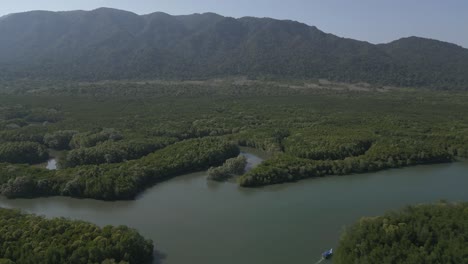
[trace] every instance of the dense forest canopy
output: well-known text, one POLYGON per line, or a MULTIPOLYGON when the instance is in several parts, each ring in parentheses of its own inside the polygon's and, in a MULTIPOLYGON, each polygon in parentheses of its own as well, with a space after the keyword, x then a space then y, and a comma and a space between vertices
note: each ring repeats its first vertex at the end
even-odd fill
POLYGON ((101 227, 82 221, 73 221, 62 218, 47 219, 43 217, 21 213, 17 210, 0 208, 0 263, 9 264, 23 264, 44 263, 53 264, 74 263, 78 264, 85 263, 101 263, 105 264, 118 263, 122 264, 137 263, 151 263, 153 256, 153 242, 144 238, 135 230, 122 226, 117 227, 109 226, 101 227))
POLYGON ((411 206, 399 211, 391 212, 379 217, 364 218, 347 229, 341 238, 338 249, 333 259, 333 263, 343 264, 405 263, 412 264, 468 263, 468 241, 467 237, 468 229, 468 203, 454 204, 440 203, 433 205, 425 205, 411 206))
MULTIPOLYGON (((138 193, 154 184, 166 179, 186 173, 207 169, 211 166, 220 165, 227 159, 239 155, 239 148, 232 143, 218 138, 207 137, 202 139, 185 140, 174 144, 138 159, 114 164, 107 159, 107 154, 102 154, 103 159, 100 164, 98 159, 94 161, 99 165, 74 166, 74 168, 55 171, 51 171, 20 165, 14 166, 4 163, 0 163, 0 190, 2 194, 10 198, 58 195, 85 198, 90 198, 106 200, 133 199, 138 193)), ((97 155, 89 151, 76 158, 76 162, 86 163, 97 155)), ((66 158, 67 166, 70 161, 70 154, 76 153, 72 150, 66 158)))
POLYGON ((414 165, 456 161, 468 157, 468 98, 466 92, 421 91, 404 89, 334 89, 326 84, 320 89, 295 88, 257 83, 241 86, 219 82, 214 86, 204 85, 168 84, 166 91, 148 90, 138 91, 136 96, 126 96, 125 82, 119 87, 117 82, 83 85, 83 91, 75 94, 67 88, 41 89, 40 95, 27 93, 19 95, 3 94, 0 98, 0 159, 0 193, 11 198, 59 195, 107 200, 133 199, 148 187, 173 177, 210 168, 210 178, 220 180, 242 173, 237 179, 240 186, 253 187, 332 175, 346 175, 414 165), (225 161, 239 155, 239 146, 253 147, 270 153, 271 158, 246 173, 241 168, 246 162, 242 159, 225 161), (28 165, 41 162, 49 156, 58 159, 59 170, 49 171, 40 166, 28 165), (36 113, 52 112, 61 119, 39 122, 29 118, 36 113), (208 95, 214 88, 220 92, 208 95))
POLYGON ((245 170, 247 163, 247 158, 244 156, 240 155, 240 156, 226 160, 224 164, 221 166, 215 167, 211 167, 208 171, 208 178, 209 180, 220 181, 226 180, 230 178, 231 177, 238 175, 242 175, 245 171, 245 170))
POLYGON ((315 27, 292 21, 247 17, 236 19, 211 13, 182 16, 173 16, 163 13, 154 13, 142 16, 119 10, 102 8, 91 11, 52 12, 40 11, 13 14, 0 19, 0 80, 15 79, 70 80, 160 79, 202 79, 231 76, 248 76, 253 78, 300 79, 325 79, 350 83, 363 82, 379 85, 431 87, 443 89, 468 89, 468 50, 456 45, 435 40, 413 37, 401 39, 387 44, 375 45, 365 42, 342 38, 321 31, 315 27))

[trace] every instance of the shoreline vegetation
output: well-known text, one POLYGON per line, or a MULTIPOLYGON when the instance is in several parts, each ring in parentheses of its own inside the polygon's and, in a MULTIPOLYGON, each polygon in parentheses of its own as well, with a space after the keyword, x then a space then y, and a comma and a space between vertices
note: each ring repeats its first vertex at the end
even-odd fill
POLYGON ((349 157, 342 160, 314 160, 292 157, 288 155, 280 155, 264 162, 239 178, 238 183, 244 187, 257 187, 274 184, 293 182, 303 179, 336 175, 347 175, 374 172, 394 168, 402 168, 410 166, 446 163, 454 161, 456 158, 446 152, 438 152, 434 151, 426 152, 424 150, 416 154, 408 152, 404 153, 404 147, 400 145, 399 152, 381 153, 377 157, 370 154, 354 157, 349 157))
POLYGON ((133 199, 141 192, 147 188, 159 182, 178 175, 206 169, 223 163, 226 159, 236 156, 240 153, 239 148, 235 145, 216 138, 204 138, 188 140, 176 143, 168 147, 139 159, 116 164, 88 165, 70 169, 64 169, 53 171, 35 168, 25 165, 0 164, 0 176, 2 180, 1 190, 2 194, 9 198, 30 198, 46 196, 68 196, 78 198, 90 198, 102 200, 122 200, 133 199))
POLYGON ((208 180, 219 181, 223 181, 228 179, 234 176, 238 176, 244 174, 247 163, 247 157, 240 155, 238 157, 232 158, 225 161, 222 166, 215 167, 211 167, 207 172, 208 176, 208 180))
POLYGON ((269 89, 271 83, 256 81, 245 85, 215 82, 206 89, 204 85, 187 85, 179 82, 171 88, 154 83, 156 89, 144 91, 145 97, 120 94, 128 89, 125 83, 111 82, 102 84, 110 89, 105 89, 100 85, 84 85, 85 94, 73 94, 70 88, 48 87, 52 90, 41 89, 41 95, 18 88, 18 95, 4 94, 0 99, 0 187, 0 193, 9 198, 32 198, 44 196, 65 196, 106 200, 131 200, 146 189, 162 181, 187 173, 204 170, 221 165, 229 159, 239 156, 239 146, 255 148, 269 153, 269 158, 255 168, 238 177, 238 185, 245 187, 256 187, 330 175, 344 175, 417 165, 450 162, 468 155, 468 92, 449 93, 442 91, 392 89, 385 92, 375 90, 305 89, 298 94, 288 86, 269 89), (50 151, 61 153, 57 158, 59 170, 52 171, 27 165, 47 160, 50 151), (214 89, 219 92, 207 96, 207 92, 214 89))
POLYGON ((0 250, 0 263, 12 264, 17 263, 47 263, 51 264, 74 263, 98 263, 107 264, 118 263, 122 264, 137 263, 148 264, 152 262, 154 249, 153 242, 142 237, 136 230, 123 226, 116 227, 108 226, 101 228, 93 224, 82 221, 70 220, 63 218, 46 219, 45 217, 22 213, 18 210, 0 208, 0 239, 1 243, 0 250))
POLYGON ((468 203, 449 203, 441 202, 436 204, 409 206, 401 210, 389 212, 381 216, 363 218, 345 230, 340 240, 339 245, 333 258, 334 263, 338 264, 357 263, 406 263, 410 264, 415 263, 435 264, 442 263, 466 263, 468 252, 468 243, 466 239, 468 215, 468 203))

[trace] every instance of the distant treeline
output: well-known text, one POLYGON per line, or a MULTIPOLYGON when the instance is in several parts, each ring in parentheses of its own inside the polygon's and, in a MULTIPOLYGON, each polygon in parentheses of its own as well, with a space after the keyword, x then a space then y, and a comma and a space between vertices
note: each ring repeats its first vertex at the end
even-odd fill
MULTIPOLYGON (((236 19, 210 13, 179 16, 157 13, 140 16, 120 10, 100 9, 87 12, 26 12, 3 17, 0 21, 0 80, 20 80, 25 79, 94 81, 132 79, 200 80, 230 76, 247 76, 253 79, 324 79, 352 83, 365 82, 382 86, 429 87, 437 89, 468 89, 468 50, 457 45, 436 40, 414 37, 400 39, 390 43, 376 45, 366 42, 343 38, 323 32, 315 27, 294 21, 247 17, 236 19)), ((133 89, 127 89, 128 96, 134 93, 133 89)))

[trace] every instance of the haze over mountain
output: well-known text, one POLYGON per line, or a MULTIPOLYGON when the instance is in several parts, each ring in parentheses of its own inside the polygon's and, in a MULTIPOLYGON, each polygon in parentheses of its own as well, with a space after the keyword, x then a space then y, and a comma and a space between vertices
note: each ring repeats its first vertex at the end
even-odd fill
POLYGON ((230 76, 242 76, 290 79, 312 79, 319 78, 347 82, 365 82, 382 85, 413 86, 422 86, 438 88, 468 88, 468 50, 450 43, 415 37, 405 38, 386 44, 375 45, 365 42, 343 38, 322 32, 315 27, 292 21, 247 17, 236 19, 211 13, 175 16, 159 12, 141 16, 130 12, 106 8, 101 8, 91 11, 49 12, 37 11, 13 14, 0 18, 0 79, 25 78, 79 80, 130 79, 194 79, 230 76))

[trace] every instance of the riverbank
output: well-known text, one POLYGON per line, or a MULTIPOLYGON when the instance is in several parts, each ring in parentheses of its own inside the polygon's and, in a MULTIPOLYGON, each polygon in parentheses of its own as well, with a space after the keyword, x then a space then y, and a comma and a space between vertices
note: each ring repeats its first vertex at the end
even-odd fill
POLYGON ((451 263, 467 263, 468 243, 466 236, 468 229, 466 222, 468 218, 468 203, 456 203, 438 202, 440 203, 411 206, 395 211, 391 211, 382 216, 363 218, 348 228, 341 237, 339 245, 333 257, 336 264, 360 263, 379 263, 384 260, 388 263, 415 263, 428 264, 451 263))
POLYGON ((294 182, 305 179, 338 175, 362 174, 390 169, 400 168, 423 165, 447 163, 456 161, 455 157, 443 152, 437 152, 418 156, 412 155, 410 159, 408 154, 389 153, 387 159, 373 156, 367 153, 363 155, 348 158, 341 160, 313 160, 294 157, 290 155, 277 155, 272 159, 266 161, 256 168, 239 177, 239 184, 244 187, 256 187, 289 182, 294 182))
POLYGON ((74 221, 61 218, 47 219, 43 217, 29 214, 24 214, 17 210, 0 208, 0 242, 0 255, 3 263, 46 263, 51 264, 74 263, 115 263, 134 263, 149 264, 153 259, 153 253, 154 249, 153 242, 144 238, 135 230, 122 226, 117 227, 107 226, 103 228, 83 221, 74 221))
POLYGON ((237 145, 215 137, 207 137, 203 138, 181 141, 139 159, 121 163, 83 166, 55 171, 36 168, 24 165, 0 164, 0 193, 9 198, 34 198, 46 196, 67 196, 79 198, 91 198, 101 200, 128 200, 133 199, 144 190, 160 182, 186 173, 203 170, 221 164, 227 159, 237 156, 240 152, 237 145))
POLYGON ((201 263, 211 264, 220 263, 230 264, 247 263, 269 264, 306 263, 317 259, 324 250, 336 247, 344 226, 350 225, 363 216, 381 215, 387 211, 401 208, 409 204, 431 203, 443 199, 450 201, 468 201, 467 184, 468 163, 458 162, 438 165, 426 165, 355 175, 348 177, 334 176, 303 180, 300 184, 292 183, 268 186, 258 189, 239 188, 236 184, 227 183, 207 182, 205 172, 180 176, 154 186, 133 201, 110 202, 62 197, 10 200, 0 197, 0 206, 19 209, 52 217, 64 217, 89 221, 101 226, 123 224, 135 228, 146 237, 154 240, 156 246, 164 257, 155 263, 170 264, 201 263))

